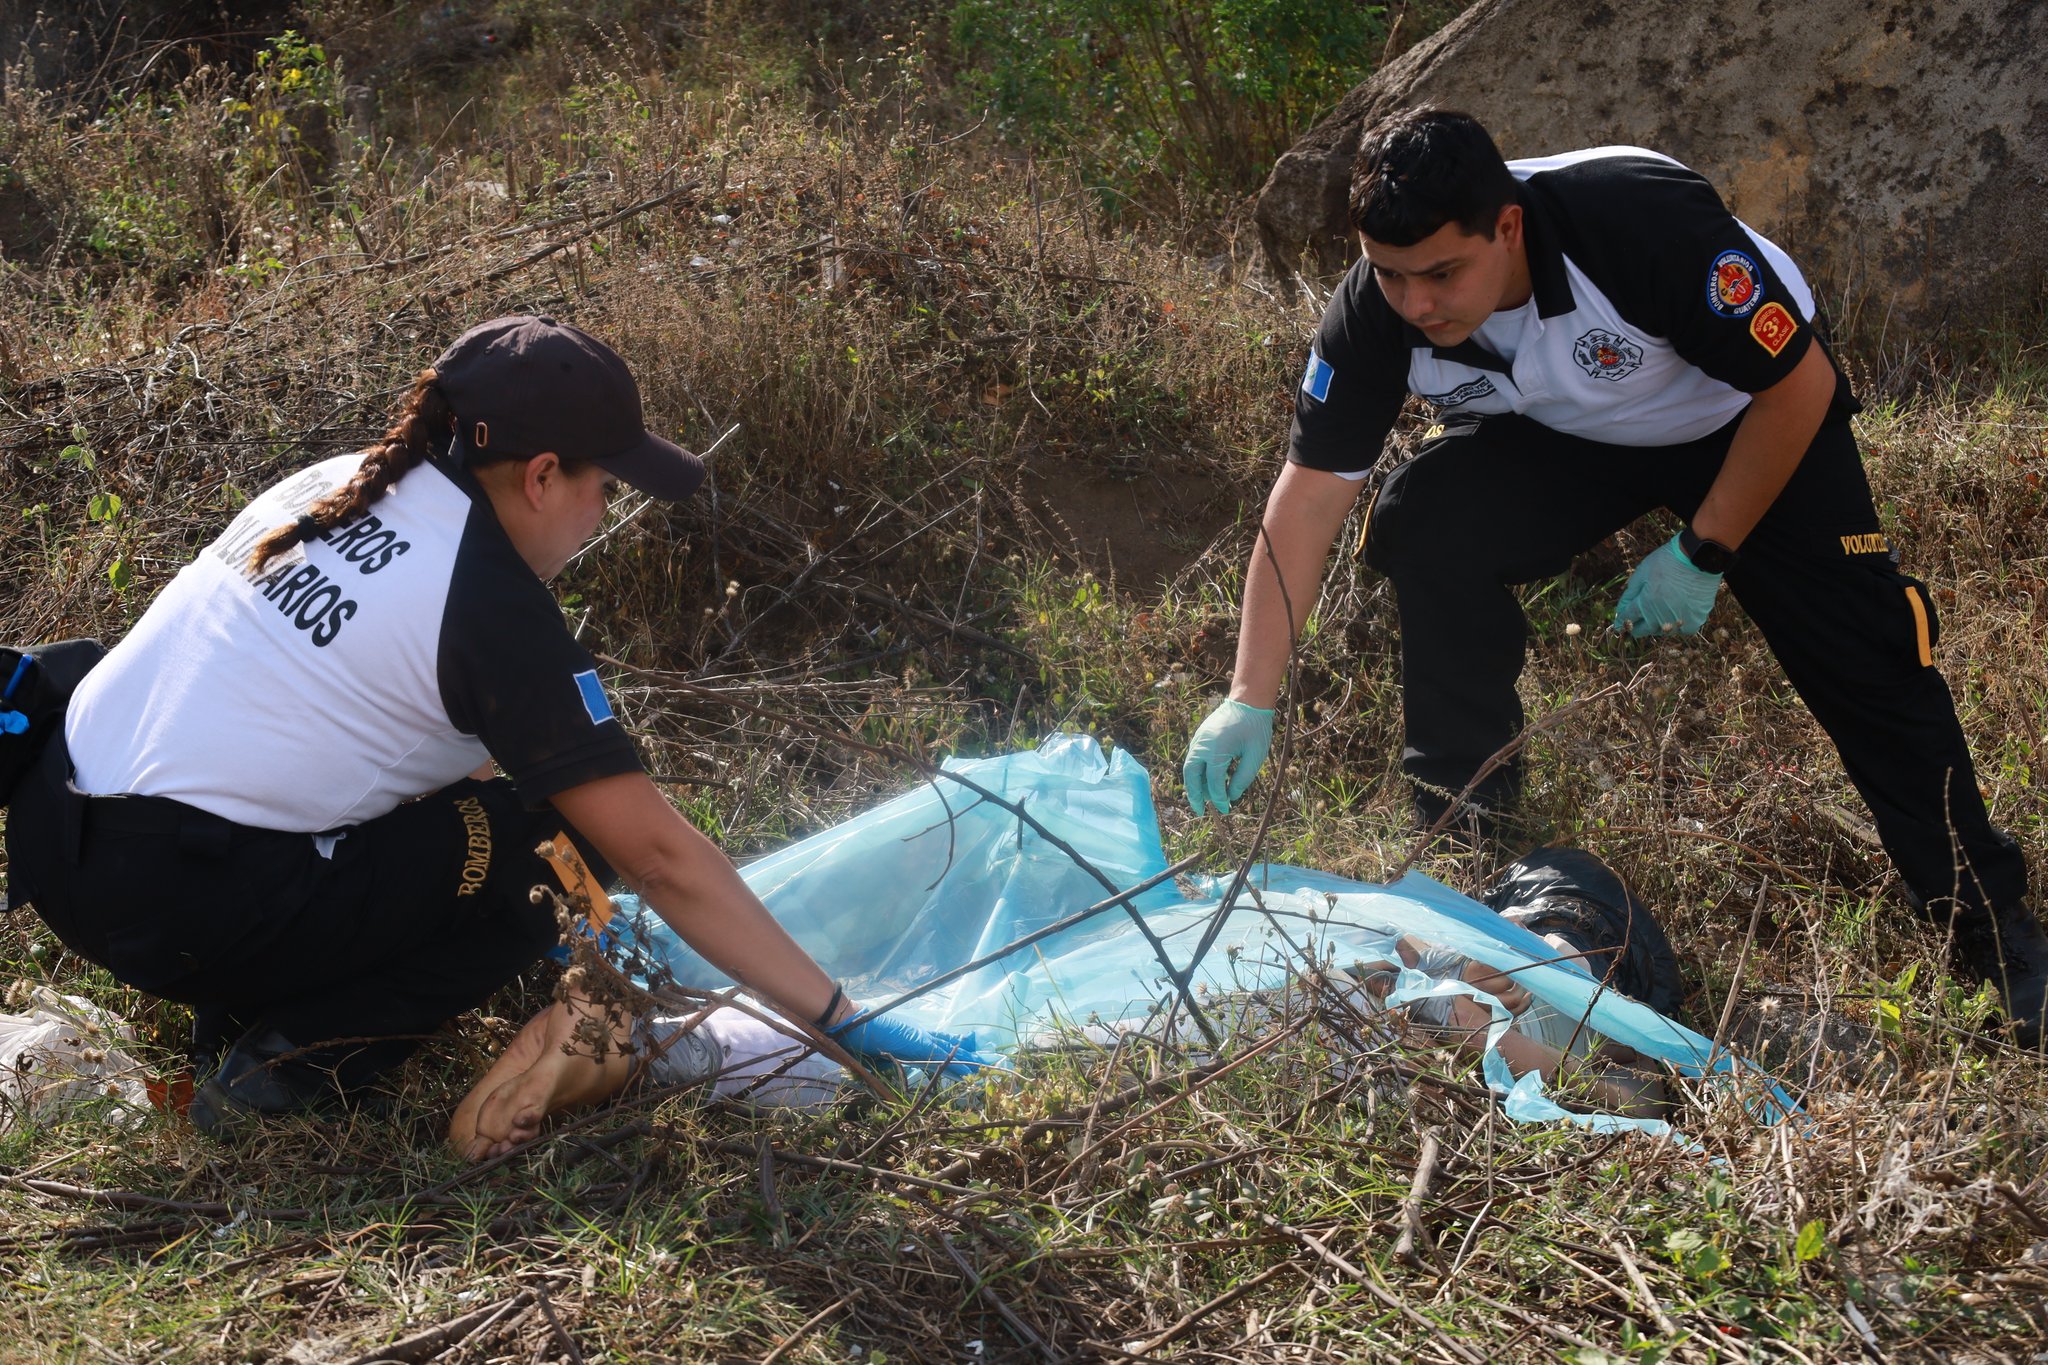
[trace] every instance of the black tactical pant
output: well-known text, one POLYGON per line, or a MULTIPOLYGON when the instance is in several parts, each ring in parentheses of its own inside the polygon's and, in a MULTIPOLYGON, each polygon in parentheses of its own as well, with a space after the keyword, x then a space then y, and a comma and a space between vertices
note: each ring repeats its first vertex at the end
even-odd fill
MULTIPOLYGON (((547 953, 559 937, 552 905, 534 905, 530 889, 562 880, 534 848, 565 829, 559 813, 526 810, 507 781, 464 781, 348 830, 323 857, 312 835, 253 829, 163 797, 85 797, 71 785, 68 755, 59 735, 15 794, 8 815, 9 881, 14 902, 28 901, 67 946, 133 987, 195 1008, 195 1051, 216 1053, 245 1031, 275 1028, 351 1091, 398 1063, 446 1020, 476 1006, 547 953)), ((587 847, 582 850, 595 876, 609 876, 587 847)))
MULTIPOLYGON (((1524 662, 1526 622, 1512 587, 1558 575, 1582 552, 1656 507, 1690 520, 1722 465, 1735 425, 1691 443, 1657 448, 1618 447, 1561 434, 1517 415, 1453 421, 1426 438, 1414 459, 1392 470, 1370 510, 1364 557, 1394 583, 1399 605, 1406 732, 1404 768, 1416 782, 1456 793, 1524 724, 1515 682, 1524 662)), ((1872 811, 1880 838, 1908 886, 1930 908, 1953 898, 1972 908, 2016 906, 2026 895, 2026 868, 2016 844, 1989 822, 1949 691, 1931 656, 1940 625, 1925 587, 1899 569, 1881 531, 1856 443, 1845 419, 1824 425, 1786 487, 1744 543, 1724 581, 1767 639, 1792 684, 1836 745, 1848 775, 1872 811)), ((1518 770, 1510 766, 1474 793, 1480 804, 1501 809, 1518 795, 1518 770)))

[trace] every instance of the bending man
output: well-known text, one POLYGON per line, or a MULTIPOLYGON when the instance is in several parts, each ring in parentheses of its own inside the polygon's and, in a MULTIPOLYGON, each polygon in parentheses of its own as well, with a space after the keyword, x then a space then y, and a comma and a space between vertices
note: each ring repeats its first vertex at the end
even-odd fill
MULTIPOLYGON (((1439 412, 1415 457, 1388 475, 1368 513, 1364 558, 1393 581, 1399 605, 1408 772, 1420 825, 1430 827, 1524 722, 1516 690, 1527 626, 1513 587, 1563 573, 1574 556, 1656 507, 1674 512, 1684 528, 1635 568, 1618 606, 1615 629, 1637 636, 1698 632, 1725 579, 1834 743, 1918 905, 1952 927, 1959 966, 1998 987, 2023 1043, 2038 1044, 2048 980, 2048 943, 2028 905, 2025 866, 2016 844, 1990 824, 1946 684, 1931 660, 1939 625, 1924 585, 1902 571, 1879 523, 1848 420, 1859 406, 1812 328, 1812 293, 1787 254, 1733 217, 1704 178, 1656 152, 1615 146, 1505 163, 1485 130, 1464 114, 1421 108, 1394 115, 1364 135, 1349 204, 1365 253, 1330 300, 1299 388, 1288 461, 1272 491, 1249 567, 1232 692, 1197 730, 1183 773, 1192 806, 1227 810, 1263 763, 1288 647, 1316 593, 1330 546, 1410 392, 1439 412)), ((1510 764, 1479 782, 1462 817, 1488 821, 1519 800, 1519 767, 1510 764)))

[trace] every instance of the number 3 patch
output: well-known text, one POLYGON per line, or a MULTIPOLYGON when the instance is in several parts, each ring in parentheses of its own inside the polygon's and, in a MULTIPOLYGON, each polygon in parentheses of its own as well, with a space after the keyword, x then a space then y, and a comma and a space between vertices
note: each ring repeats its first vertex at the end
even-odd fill
POLYGON ((1749 333, 1762 347, 1774 357, 1780 354, 1795 334, 1798 325, 1792 314, 1779 303, 1772 302, 1760 309, 1750 323, 1749 333))

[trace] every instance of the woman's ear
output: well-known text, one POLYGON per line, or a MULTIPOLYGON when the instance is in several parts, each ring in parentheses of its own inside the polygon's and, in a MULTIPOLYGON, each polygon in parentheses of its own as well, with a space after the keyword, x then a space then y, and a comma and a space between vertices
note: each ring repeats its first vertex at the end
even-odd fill
POLYGON ((550 495, 564 477, 564 470, 558 455, 552 452, 544 452, 525 461, 522 472, 521 492, 528 505, 535 511, 543 510, 550 495))

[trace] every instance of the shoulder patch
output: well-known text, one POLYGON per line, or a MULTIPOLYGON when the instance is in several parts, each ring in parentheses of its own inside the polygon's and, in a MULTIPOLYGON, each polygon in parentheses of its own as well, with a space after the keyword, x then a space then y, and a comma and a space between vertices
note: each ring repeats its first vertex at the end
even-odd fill
POLYGON ((1334 369, 1312 349, 1309 356, 1307 366, 1300 384, 1301 391, 1318 401, 1326 401, 1334 369))
POLYGON ((1617 381, 1639 369, 1645 355, 1641 346, 1619 333, 1603 329, 1593 329, 1579 337, 1573 347, 1573 358, 1589 377, 1617 381))
POLYGON ((1749 333, 1773 357, 1778 356, 1796 333, 1798 324, 1792 314, 1779 303, 1773 302, 1760 309, 1750 323, 1749 333))
POLYGON ((616 719, 595 668, 574 674, 573 680, 578 688, 584 706, 594 726, 616 719))
POLYGON ((1763 292, 1761 271, 1752 257, 1739 250, 1728 250, 1719 254, 1713 262, 1707 284, 1707 301, 1713 311, 1723 317, 1736 318, 1747 316, 1761 302, 1763 292))

